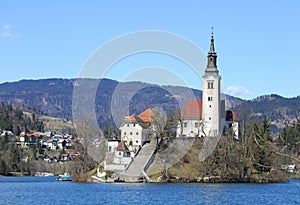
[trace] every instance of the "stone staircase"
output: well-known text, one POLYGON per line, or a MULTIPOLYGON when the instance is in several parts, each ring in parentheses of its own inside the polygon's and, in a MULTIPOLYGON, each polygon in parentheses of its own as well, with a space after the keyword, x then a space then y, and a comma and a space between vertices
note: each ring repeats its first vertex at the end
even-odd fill
POLYGON ((132 182, 130 183, 138 182, 139 180, 139 178, 147 178, 145 179, 149 180, 149 178, 144 171, 144 169, 149 161, 150 161, 153 155, 156 150, 156 140, 153 140, 149 143, 145 144, 139 152, 138 154, 130 164, 126 170, 122 173, 120 173, 120 175, 124 180, 125 178, 125 182, 132 182))

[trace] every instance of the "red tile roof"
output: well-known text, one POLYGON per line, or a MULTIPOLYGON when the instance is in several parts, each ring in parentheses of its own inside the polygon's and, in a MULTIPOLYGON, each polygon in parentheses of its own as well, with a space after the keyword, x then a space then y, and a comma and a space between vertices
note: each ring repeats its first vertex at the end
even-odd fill
POLYGON ((145 111, 138 115, 138 117, 144 121, 145 122, 151 122, 151 116, 152 112, 151 108, 146 109, 145 111))
POLYGON ((128 148, 125 143, 124 141, 121 141, 118 145, 116 149, 116 150, 121 151, 127 151, 128 149, 128 148))
POLYGON ((19 135, 22 137, 29 136, 27 137, 33 136, 38 138, 42 136, 41 135, 37 133, 31 134, 33 133, 27 133, 23 132, 19 135))
POLYGON ((132 115, 128 117, 128 120, 132 122, 136 122, 136 119, 134 115, 132 115))
POLYGON ((181 117, 185 119, 201 119, 202 115, 202 100, 189 100, 184 106, 181 111, 181 117))
POLYGON ((146 129, 147 128, 151 125, 149 124, 151 123, 143 121, 140 117, 135 115, 132 115, 128 117, 125 117, 125 121, 123 122, 128 123, 136 123, 140 125, 141 127, 146 129))

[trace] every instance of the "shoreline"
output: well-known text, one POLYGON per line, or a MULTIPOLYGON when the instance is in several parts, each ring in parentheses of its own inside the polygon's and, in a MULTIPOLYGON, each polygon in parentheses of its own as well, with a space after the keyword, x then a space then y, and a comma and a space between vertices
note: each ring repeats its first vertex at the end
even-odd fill
MULTIPOLYGON (((193 180, 189 181, 154 181, 134 182, 116 182, 112 179, 108 180, 101 179, 94 176, 92 176, 90 180, 84 181, 80 181, 72 180, 72 182, 89 183, 105 183, 124 184, 147 184, 145 183, 154 184, 283 184, 288 183, 292 180, 300 180, 300 178, 291 178, 285 181, 236 181, 205 181, 207 182, 193 180)), ((20 175, 0 175, 0 177, 49 177, 57 177, 54 175, 48 176, 38 175, 40 176, 32 175, 24 175, 18 174, 20 175)))
MULTIPOLYGON (((156 180, 148 181, 150 180, 132 182, 120 181, 115 181, 113 178, 103 179, 96 176, 85 176, 87 177, 79 178, 73 177, 73 182, 77 182, 98 183, 126 183, 130 184, 135 183, 149 183, 162 184, 175 183, 182 184, 186 183, 205 184, 258 184, 281 183, 287 183, 291 180, 300 180, 300 176, 292 176, 285 178, 280 179, 278 178, 265 178, 260 176, 244 178, 245 179, 229 178, 223 179, 217 176, 206 177, 195 179, 187 179, 178 177, 176 178, 165 178, 160 180, 156 180)), ((26 172, 12 172, 7 175, 0 175, 0 177, 52 177, 59 176, 52 173, 34 175, 30 175, 26 172)))

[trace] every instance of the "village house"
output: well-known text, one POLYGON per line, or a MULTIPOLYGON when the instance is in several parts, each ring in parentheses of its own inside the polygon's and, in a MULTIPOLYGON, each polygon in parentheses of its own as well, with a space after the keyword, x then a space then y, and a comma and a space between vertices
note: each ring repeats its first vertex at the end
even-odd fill
POLYGON ((147 109, 139 115, 132 115, 128 117, 125 117, 124 121, 119 128, 121 132, 121 140, 125 142, 127 146, 129 146, 136 150, 142 147, 145 142, 150 140, 151 133, 150 126, 151 125, 150 121, 151 109, 147 109))
POLYGON ((48 155, 44 157, 44 161, 50 163, 57 163, 58 161, 57 157, 53 156, 50 155, 49 157, 48 155))
POLYGON ((117 147, 120 142, 120 140, 116 139, 109 139, 107 142, 107 152, 113 153, 115 152, 117 147))
POLYGON ((58 147, 57 146, 58 140, 56 139, 48 139, 47 141, 43 143, 43 146, 48 149, 51 150, 57 150, 58 147))
POLYGON ((107 170, 125 170, 128 165, 130 164, 133 159, 131 156, 131 153, 124 141, 120 141, 113 154, 113 158, 111 163, 110 160, 106 159, 104 162, 104 169, 107 170))
POLYGON ((116 139, 112 139, 108 140, 107 145, 107 157, 104 163, 104 170, 123 170, 130 164, 132 160, 135 156, 139 149, 141 149, 144 144, 148 141, 150 141, 151 133, 151 117, 152 109, 147 109, 138 115, 133 115, 126 117, 120 127, 121 135, 121 141, 116 139))
POLYGON ((71 161, 72 159, 71 155, 67 153, 66 154, 62 154, 61 157, 61 159, 60 159, 62 162, 71 161))
POLYGON ((37 133, 28 133, 22 132, 19 137, 19 141, 22 147, 28 147, 33 146, 40 142, 43 137, 41 134, 37 133))
POLYGON ((1 137, 8 136, 10 137, 15 135, 13 133, 12 131, 8 131, 4 130, 5 131, 0 131, 1 136, 0 134, 1 137))

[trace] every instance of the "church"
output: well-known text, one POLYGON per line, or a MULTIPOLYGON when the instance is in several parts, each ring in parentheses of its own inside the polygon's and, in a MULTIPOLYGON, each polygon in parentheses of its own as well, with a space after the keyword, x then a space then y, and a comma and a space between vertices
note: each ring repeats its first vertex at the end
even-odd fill
POLYGON ((177 137, 204 137, 209 136, 211 137, 223 135, 232 136, 237 139, 239 135, 239 127, 238 118, 232 110, 226 110, 225 99, 221 99, 221 77, 218 70, 217 65, 217 54, 215 50, 214 40, 214 36, 213 31, 211 34, 210 49, 207 56, 207 66, 204 73, 202 77, 202 100, 189 100, 183 107, 180 112, 180 117, 177 128, 177 137))

